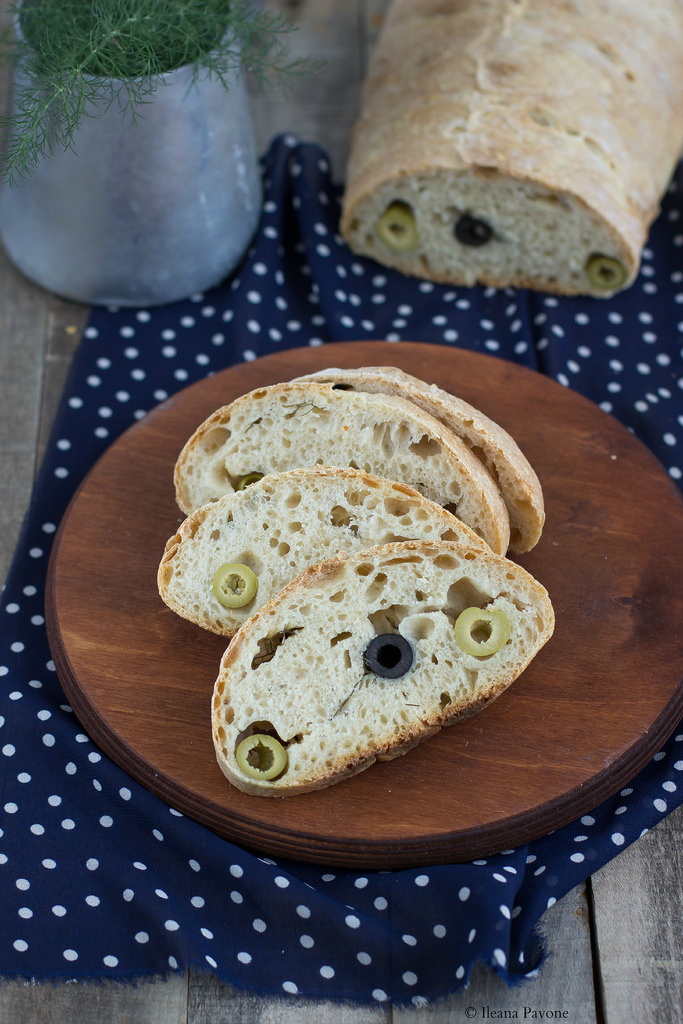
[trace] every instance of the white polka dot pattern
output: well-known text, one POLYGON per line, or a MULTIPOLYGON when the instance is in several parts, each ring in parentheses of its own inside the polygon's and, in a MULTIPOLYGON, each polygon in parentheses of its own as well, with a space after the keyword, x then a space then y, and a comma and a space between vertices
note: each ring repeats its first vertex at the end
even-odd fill
POLYGON ((683 284, 678 183, 673 184, 644 255, 642 273, 632 289, 610 301, 567 299, 489 289, 458 289, 409 280, 349 254, 338 234, 339 188, 331 184, 326 155, 286 136, 275 141, 264 162, 265 199, 261 227, 243 267, 222 287, 170 307, 139 311, 97 310, 92 315, 76 359, 0 606, 0 754, 2 790, 0 825, 0 974, 24 976, 121 979, 200 967, 261 993, 423 1006, 464 985, 474 962, 483 960, 508 979, 536 973, 543 958, 534 927, 544 910, 680 804, 683 781, 683 731, 675 736, 628 787, 581 820, 529 845, 470 863, 382 873, 335 871, 256 856, 220 839, 142 789, 97 751, 64 700, 46 642, 43 599, 46 565, 57 525, 77 484, 113 438, 181 387, 232 364, 285 348, 364 338, 406 339, 461 346, 522 363, 580 391, 622 422, 652 448, 674 481, 682 481, 683 284))

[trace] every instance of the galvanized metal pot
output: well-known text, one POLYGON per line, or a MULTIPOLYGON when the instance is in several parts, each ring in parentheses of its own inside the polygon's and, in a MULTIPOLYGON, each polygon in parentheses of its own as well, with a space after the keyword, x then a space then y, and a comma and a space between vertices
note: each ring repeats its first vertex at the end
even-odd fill
MULTIPOLYGON (((74 138, 73 149, 44 158, 28 179, 0 189, 0 237, 11 260, 25 274, 45 288, 70 299, 97 305, 140 306, 169 303, 216 285, 239 263, 257 226, 261 204, 261 184, 247 93, 241 73, 226 87, 216 78, 202 72, 195 82, 189 65, 166 74, 133 120, 117 103, 90 106, 74 138)), ((15 84, 20 80, 21 68, 15 72, 15 84)))

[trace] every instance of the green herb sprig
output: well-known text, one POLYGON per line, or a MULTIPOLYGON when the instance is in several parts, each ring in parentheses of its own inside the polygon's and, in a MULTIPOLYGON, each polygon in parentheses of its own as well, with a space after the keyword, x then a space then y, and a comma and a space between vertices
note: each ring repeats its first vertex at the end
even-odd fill
POLYGON ((280 14, 263 10, 248 0, 24 0, 9 7, 21 31, 7 30, 0 40, 0 54, 18 63, 22 71, 15 78, 13 113, 0 119, 0 124, 9 138, 2 169, 10 184, 29 175, 41 159, 60 149, 72 149, 74 136, 83 119, 115 103, 134 119, 140 107, 149 101, 162 75, 189 64, 195 78, 204 71, 218 78, 227 89, 238 68, 248 68, 258 85, 275 84, 284 89, 291 78, 318 69, 310 59, 290 59, 288 41, 293 26, 280 14))

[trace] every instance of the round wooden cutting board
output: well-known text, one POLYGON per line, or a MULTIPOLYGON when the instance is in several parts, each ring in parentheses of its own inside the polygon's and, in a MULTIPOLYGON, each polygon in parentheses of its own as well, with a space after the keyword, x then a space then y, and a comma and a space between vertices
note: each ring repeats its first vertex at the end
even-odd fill
POLYGON ((496 358, 445 347, 411 343, 357 342, 288 351, 220 372, 178 393, 126 432, 96 463, 65 514, 53 549, 47 589, 48 629, 53 656, 67 697, 91 737, 125 771, 167 802, 226 838, 264 854, 352 868, 394 868, 477 858, 526 842, 573 820, 621 788, 657 751, 683 714, 683 503, 677 489, 651 453, 620 424, 589 401, 541 375, 496 358), (183 519, 174 502, 173 469, 178 452, 195 428, 215 409, 248 390, 329 366, 397 365, 462 397, 507 428, 535 467, 544 489, 548 521, 538 546, 518 560, 547 587, 556 610, 556 634, 519 679, 497 701, 475 717, 443 730, 400 759, 374 766, 348 781, 310 795, 275 799, 248 796, 231 787, 216 765, 210 729, 210 698, 225 641, 175 616, 157 596, 156 573, 166 542, 183 519))

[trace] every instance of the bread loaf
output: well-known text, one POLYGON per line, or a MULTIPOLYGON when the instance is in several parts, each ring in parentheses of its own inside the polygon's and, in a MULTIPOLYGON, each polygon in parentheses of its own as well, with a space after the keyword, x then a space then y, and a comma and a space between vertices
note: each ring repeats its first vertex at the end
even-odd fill
POLYGON ((319 371, 299 379, 325 381, 355 390, 394 394, 408 399, 438 419, 465 442, 483 463, 496 481, 508 511, 510 526, 510 550, 519 554, 529 550, 539 541, 545 520, 544 500, 541 485, 535 471, 511 435, 491 419, 469 404, 433 384, 429 384, 394 366, 342 369, 333 368, 319 371))
POLYGON ((551 636, 555 622, 547 591, 518 565, 484 548, 449 542, 408 541, 384 545, 344 557, 334 557, 305 570, 242 625, 223 656, 212 700, 212 730, 218 765, 232 784, 250 794, 282 797, 322 788, 368 768, 374 761, 393 759, 445 726, 488 705, 516 679, 551 636))
POLYGON ((494 480, 472 451, 440 422, 409 401, 393 395, 363 393, 336 389, 332 384, 312 382, 289 382, 256 389, 215 411, 193 434, 179 455, 174 474, 177 503, 186 514, 239 488, 245 477, 319 465, 353 468, 406 484, 452 512, 497 551, 504 554, 509 544, 509 515, 494 480))
POLYGON ((240 491, 229 494, 191 514, 168 541, 157 575, 161 598, 174 612, 203 628, 229 638, 247 618, 307 567, 340 552, 348 553, 404 539, 456 540, 474 549, 487 546, 475 533, 444 509, 407 486, 355 470, 319 467, 270 474, 240 491), (218 596, 213 586, 214 580, 226 565, 234 565, 235 587, 242 586, 244 568, 255 575, 256 587, 253 596, 243 592, 238 605, 226 604, 218 582, 218 596))
POLYGON ((606 296, 629 285, 636 277, 644 243, 683 145, 683 6, 677 0, 393 0, 368 70, 346 175, 341 231, 353 250, 412 275, 455 284, 529 287, 556 293, 606 296))

